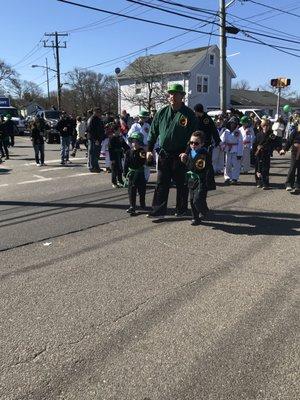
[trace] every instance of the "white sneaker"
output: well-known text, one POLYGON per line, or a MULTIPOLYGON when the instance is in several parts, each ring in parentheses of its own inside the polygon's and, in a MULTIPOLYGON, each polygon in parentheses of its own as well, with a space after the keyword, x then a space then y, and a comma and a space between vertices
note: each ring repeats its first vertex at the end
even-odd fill
POLYGON ((286 191, 290 192, 291 191, 294 189, 289 185, 287 186, 286 187, 286 191))
POLYGON ((36 163, 36 166, 39 167, 42 165, 40 163, 36 163))

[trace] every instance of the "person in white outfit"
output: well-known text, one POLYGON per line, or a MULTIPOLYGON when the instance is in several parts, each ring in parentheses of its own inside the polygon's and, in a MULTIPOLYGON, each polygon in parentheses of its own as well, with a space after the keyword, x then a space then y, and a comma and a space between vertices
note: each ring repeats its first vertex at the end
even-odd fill
POLYGON ((239 130, 238 120, 236 117, 232 117, 228 122, 229 129, 226 129, 221 136, 221 145, 225 153, 225 164, 224 175, 225 183, 234 185, 237 184, 239 178, 241 165, 241 161, 243 153, 243 139, 241 134, 239 130))
MULTIPOLYGON (((138 122, 133 123, 128 133, 128 139, 134 132, 138 132, 142 134, 143 135, 143 139, 144 145, 143 147, 145 151, 147 151, 148 137, 150 130, 150 124, 148 123, 149 115, 148 111, 142 109, 139 113, 139 118, 138 122)), ((145 177, 146 181, 148 181, 150 176, 150 169, 149 167, 145 165, 144 170, 145 168, 145 177)))
MULTIPOLYGON (((223 174, 224 168, 224 150, 223 150, 221 145, 217 145, 219 146, 214 146, 212 152, 212 161, 213 167, 215 174, 223 174)), ((220 138, 226 128, 224 125, 224 123, 223 119, 219 118, 216 122, 216 127, 218 131, 220 138)))
POLYGON ((250 155, 255 136, 253 128, 250 126, 251 122, 250 118, 246 116, 244 116, 239 120, 242 125, 239 129, 243 139, 243 155, 241 163, 241 170, 244 174, 249 172, 251 167, 250 162, 250 155))
POLYGON ((73 151, 71 155, 75 158, 77 150, 80 150, 80 144, 84 144, 87 150, 86 126, 86 122, 81 118, 83 117, 78 116, 76 119, 76 140, 75 145, 73 151))
POLYGON ((272 126, 272 130, 275 136, 276 136, 276 140, 280 148, 280 145, 282 148, 282 144, 285 131, 285 124, 284 120, 281 116, 277 116, 276 121, 277 122, 274 122, 272 126))

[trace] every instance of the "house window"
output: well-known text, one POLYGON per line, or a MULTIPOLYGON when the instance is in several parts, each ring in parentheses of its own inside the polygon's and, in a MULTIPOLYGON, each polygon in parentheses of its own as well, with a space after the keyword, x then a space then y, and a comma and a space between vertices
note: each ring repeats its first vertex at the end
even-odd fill
POLYGON ((209 64, 210 66, 214 66, 215 64, 215 55, 214 54, 210 54, 209 57, 209 64))
POLYGON ((136 81, 135 84, 135 94, 140 94, 141 92, 141 83, 140 81, 136 81))
POLYGON ((209 77, 206 75, 197 75, 197 92, 200 93, 208 93, 209 91, 209 77))

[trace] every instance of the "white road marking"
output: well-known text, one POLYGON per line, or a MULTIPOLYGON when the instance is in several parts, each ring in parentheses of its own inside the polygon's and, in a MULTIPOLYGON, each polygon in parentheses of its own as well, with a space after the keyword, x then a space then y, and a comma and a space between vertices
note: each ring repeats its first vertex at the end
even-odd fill
POLYGON ((40 169, 39 172, 42 173, 40 172, 56 171, 64 169, 68 169, 73 168, 75 167, 63 166, 59 166, 59 167, 44 169, 40 169))
POLYGON ((98 175, 91 172, 87 172, 85 173, 80 173, 68 176, 69 177, 75 177, 80 176, 93 175, 97 176, 98 175))
POLYGON ((5 187, 9 186, 9 184, 1 184, 0 187, 5 187))
POLYGON ((37 178, 38 178, 37 180, 33 180, 20 182, 16 183, 19 185, 33 183, 43 182, 52 180, 52 178, 46 178, 42 176, 38 175, 32 175, 37 178))
MULTIPOLYGON (((58 160, 48 160, 47 159, 46 164, 60 163, 61 161, 61 159, 56 159, 58 160)), ((32 163, 26 163, 23 165, 27 166, 36 165, 36 163, 34 162, 30 162, 32 163)), ((74 161, 81 160, 87 160, 87 158, 85 157, 83 158, 78 158, 74 159, 74 161)))

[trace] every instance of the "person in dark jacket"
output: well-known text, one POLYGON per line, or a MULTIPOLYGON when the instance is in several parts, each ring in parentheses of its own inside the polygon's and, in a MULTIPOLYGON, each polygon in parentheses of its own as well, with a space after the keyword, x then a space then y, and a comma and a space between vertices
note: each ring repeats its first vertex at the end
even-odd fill
POLYGON ((63 112, 59 121, 57 124, 57 130, 59 131, 61 142, 61 165, 64 165, 65 163, 69 163, 69 151, 71 139, 73 132, 73 123, 71 119, 67 114, 66 112, 63 112))
POLYGON ((290 167, 287 176, 285 184, 286 186, 286 190, 292 193, 296 194, 300 192, 300 123, 294 126, 283 148, 280 152, 281 155, 284 155, 291 148, 291 156, 290 167), (296 174, 297 171, 297 176, 296 174))
MULTIPOLYGON (((14 147, 14 137, 17 133, 18 135, 18 129, 16 125, 11 118, 11 115, 9 114, 6 115, 5 128, 5 134, 8 141, 8 145, 12 147, 14 147)), ((10 157, 6 157, 7 159, 10 157)))
POLYGON ((31 127, 31 138, 35 154, 36 165, 40 167, 45 165, 44 162, 45 155, 44 148, 44 138, 43 136, 44 132, 43 127, 44 129, 43 124, 40 124, 39 118, 35 118, 35 119, 31 127))
POLYGON ((101 172, 98 161, 100 156, 101 146, 102 141, 105 139, 105 131, 103 122, 101 118, 101 112, 100 108, 95 108, 92 116, 88 119, 87 124, 88 153, 88 167, 90 171, 97 173, 101 172))
POLYGON ((146 190, 145 168, 146 160, 146 153, 143 147, 144 145, 144 139, 143 135, 139 132, 133 132, 127 141, 132 144, 132 148, 128 150, 125 155, 124 170, 124 175, 126 179, 126 186, 128 186, 129 201, 130 205, 127 211, 131 216, 136 215, 136 197, 138 192, 140 200, 140 205, 142 209, 146 208, 145 200, 146 190))
POLYGON ((266 119, 263 119, 260 126, 259 130, 255 138, 253 145, 253 150, 255 157, 255 177, 256 183, 258 188, 263 188, 263 190, 268 190, 270 187, 269 182, 270 160, 274 150, 277 149, 278 153, 279 151, 278 143, 270 125, 270 121, 266 119))
POLYGON ((207 194, 208 190, 215 190, 215 186, 214 175, 211 171, 212 160, 209 150, 204 146, 205 142, 205 133, 201 131, 195 131, 191 136, 189 143, 190 148, 186 158, 182 155, 182 161, 186 164, 188 171, 186 175, 188 188, 189 188, 191 209, 193 218, 191 224, 195 226, 201 224, 201 218, 204 218, 207 214, 209 210, 207 203, 207 194))
POLYGON ((109 155, 111 162, 111 171, 112 187, 116 188, 123 187, 124 184, 122 176, 123 170, 122 161, 124 157, 124 152, 130 149, 129 148, 120 132, 118 125, 113 123, 111 126, 113 133, 109 140, 108 147, 109 155))
POLYGON ((4 145, 4 118, 1 114, 0 117, 0 163, 4 162, 1 160, 3 159, 1 158, 5 156, 4 145))
POLYGON ((205 112, 204 111, 203 105, 199 103, 194 106, 194 110, 197 118, 197 130, 201 131, 205 133, 205 140, 204 147, 205 147, 211 151, 212 151, 212 147, 216 147, 219 146, 221 139, 220 141, 220 136, 217 129, 215 124, 211 117, 205 112))

